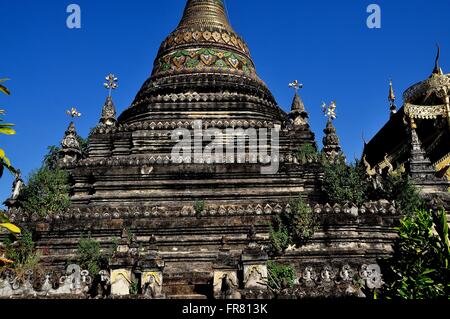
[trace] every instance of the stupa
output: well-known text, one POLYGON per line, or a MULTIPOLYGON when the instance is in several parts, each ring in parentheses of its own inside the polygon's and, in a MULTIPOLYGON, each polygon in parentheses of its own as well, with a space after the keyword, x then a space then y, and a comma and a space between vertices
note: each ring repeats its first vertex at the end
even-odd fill
MULTIPOLYGON (((301 85, 296 81, 289 85, 296 90, 290 113, 284 112, 258 74, 246 43, 231 27, 222 0, 188 0, 180 23, 161 45, 150 76, 144 84, 131 105, 117 118, 117 110, 110 93, 103 106, 99 123, 89 136, 88 155, 82 157, 77 145, 75 125, 71 124, 62 143, 60 166, 70 174, 72 207, 68 211, 51 213, 45 217, 15 209, 10 210, 10 219, 34 231, 38 248, 42 253, 42 260, 50 269, 67 270, 61 282, 63 292, 80 293, 88 275, 67 262, 75 259, 80 238, 88 236, 100 244, 104 254, 114 248, 107 265, 100 273, 91 275, 99 280, 97 286, 100 296, 109 282, 112 295, 128 295, 133 282, 148 296, 172 298, 238 298, 241 294, 249 298, 264 297, 268 290, 267 254, 272 219, 280 214, 293 212, 290 201, 302 196, 317 218, 317 229, 313 238, 300 247, 292 247, 282 256, 271 256, 280 263, 293 265, 296 272, 296 289, 291 295, 308 296, 345 295, 355 278, 373 288, 382 285, 380 269, 376 264, 377 258, 389 255, 396 234, 393 227, 401 216, 392 203, 368 203, 359 207, 351 203, 332 206, 323 202, 321 190, 322 166, 314 160, 299 160, 299 149, 317 149, 314 135, 309 126, 307 110, 298 92, 301 85), (206 136, 212 133, 233 152, 205 157, 206 136), (187 133, 192 142, 185 144, 184 152, 173 152, 179 143, 180 133, 187 133), (263 147, 258 143, 256 161, 252 141, 268 135, 263 147), (245 156, 241 157, 239 140, 243 135, 245 156)), ((338 136, 330 118, 327 125, 324 142, 327 157, 332 160, 341 154, 338 136)), ((116 77, 112 74, 107 77, 106 87, 111 90, 116 87, 116 77)))

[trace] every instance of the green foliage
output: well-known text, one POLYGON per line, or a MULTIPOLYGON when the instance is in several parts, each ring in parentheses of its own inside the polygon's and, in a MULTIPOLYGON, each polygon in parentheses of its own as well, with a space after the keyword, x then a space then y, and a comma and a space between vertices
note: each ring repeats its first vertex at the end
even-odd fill
POLYGON ((305 203, 301 197, 290 201, 291 211, 284 211, 278 216, 273 219, 272 224, 272 229, 270 235, 270 249, 271 253, 278 255, 282 254, 287 249, 289 245, 301 245, 311 238, 314 234, 317 223, 317 219, 312 209, 305 203))
MULTIPOLYGON (((9 222, 9 220, 7 216, 4 212, 0 211, 0 234, 3 228, 10 232, 11 235, 17 234, 21 234, 21 229, 13 224, 9 222)), ((4 265, 5 264, 9 264, 13 263, 13 261, 9 259, 4 257, 6 252, 0 245, 0 266, 4 265)))
POLYGON ((382 296, 386 298, 419 299, 449 298, 450 294, 450 254, 447 219, 444 210, 436 213, 424 210, 419 210, 412 214, 407 216, 401 221, 401 225, 398 229, 399 233, 399 238, 394 248, 394 254, 392 258, 384 261, 383 270, 386 286, 382 296))
POLYGON ((279 291, 285 288, 291 288, 295 285, 296 271, 292 266, 279 264, 273 261, 268 261, 268 285, 272 290, 279 291))
POLYGON ((129 291, 130 295, 137 295, 139 292, 139 286, 138 282, 134 281, 133 280, 130 284, 130 286, 129 291))
POLYGON ((4 242, 5 250, 5 254, 6 258, 12 261, 10 267, 14 269, 19 277, 22 277, 26 271, 30 270, 35 271, 39 268, 40 256, 35 250, 35 244, 31 232, 24 232, 20 237, 16 237, 12 235, 5 238, 4 242))
POLYGON ((299 161, 301 164, 305 164, 311 161, 315 162, 319 160, 320 156, 316 148, 311 144, 305 144, 301 146, 300 146, 298 150, 297 156, 299 161))
POLYGON ((277 229, 277 231, 271 230, 270 235, 270 244, 269 251, 274 254, 277 255, 282 255, 287 248, 291 245, 292 240, 290 236, 288 230, 283 227, 277 229))
POLYGON ((384 194, 383 198, 389 200, 394 200, 401 211, 406 214, 411 214, 417 209, 421 209, 425 206, 424 202, 420 196, 419 192, 415 185, 411 181, 407 174, 402 174, 400 175, 388 175, 383 181, 384 194))
POLYGON ((195 201, 193 207, 196 214, 199 214, 204 211, 206 207, 206 203, 203 201, 195 201))
POLYGON ((21 204, 26 211, 31 212, 35 212, 42 216, 53 213, 63 211, 69 207, 70 203, 70 199, 69 194, 70 190, 68 176, 67 172, 60 170, 50 170, 46 168, 43 168, 33 173, 32 173, 27 184, 23 189, 20 200, 21 204))
POLYGON ((286 228, 293 238, 295 243, 301 243, 311 238, 314 234, 316 226, 317 221, 316 216, 310 206, 307 205, 300 196, 296 199, 290 201, 291 211, 289 212, 285 211, 282 215, 282 221, 286 228))
POLYGON ((339 160, 333 163, 327 162, 324 163, 324 179, 322 185, 322 189, 327 201, 331 204, 353 203, 357 205, 360 205, 367 201, 367 193, 369 185, 366 180, 365 172, 361 165, 357 162, 348 166, 344 160, 339 160))
MULTIPOLYGON (((15 170, 11 165, 10 161, 6 154, 4 150, 0 148, 0 177, 2 177, 5 168, 11 172, 12 173, 16 172, 15 171, 15 170)), ((11 135, 17 134, 16 133, 14 129, 13 130, 14 124, 8 123, 3 123, 3 120, 0 116, 0 134, 11 135)), ((1 92, 7 95, 10 95, 10 91, 3 85, 1 83, 2 83, 8 80, 9 79, 3 78, 1 79, 0 79, 0 92, 1 92)), ((4 109, 0 109, 0 115, 4 115, 6 113, 4 109)))
POLYGON ((26 263, 27 259, 33 252, 34 247, 34 243, 32 238, 32 234, 29 232, 24 232, 23 234, 17 241, 13 240, 13 237, 7 237, 4 242, 6 249, 6 257, 14 261, 15 264, 22 264, 26 263))
POLYGON ((99 273, 101 269, 102 255, 100 245, 100 243, 88 237, 89 238, 81 238, 81 239, 78 245, 77 254, 77 258, 79 262, 81 267, 88 270, 90 274, 94 276, 99 273))

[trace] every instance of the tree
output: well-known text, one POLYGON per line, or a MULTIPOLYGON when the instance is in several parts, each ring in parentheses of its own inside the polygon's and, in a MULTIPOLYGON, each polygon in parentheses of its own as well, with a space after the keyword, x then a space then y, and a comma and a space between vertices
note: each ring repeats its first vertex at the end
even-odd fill
POLYGON ((385 194, 384 198, 386 199, 395 201, 398 207, 402 212, 406 214, 414 212, 415 210, 424 208, 425 204, 421 197, 418 189, 412 182, 408 175, 405 172, 404 174, 394 175, 388 175, 383 181, 383 186, 385 194))
POLYGON ((353 203, 358 205, 362 204, 368 200, 367 193, 369 185, 365 177, 365 173, 361 165, 357 162, 348 166, 342 158, 333 162, 324 162, 324 177, 322 185, 322 189, 327 201, 331 204, 353 203))
POLYGON ((303 200, 300 196, 298 198, 290 201, 290 205, 291 209, 284 211, 279 215, 273 218, 270 236, 270 252, 276 255, 280 255, 291 245, 299 245, 303 244, 313 236, 315 232, 317 222, 317 218, 314 212, 303 200))
MULTIPOLYGON (((5 151, 4 150, 0 148, 0 177, 2 176, 5 168, 13 173, 14 173, 14 169, 11 165, 10 161, 6 155, 5 151)), ((0 134, 11 135, 17 134, 13 128, 14 124, 7 123, 3 123, 3 119, 0 116, 0 134)), ((10 95, 10 91, 3 85, 1 83, 3 83, 9 79, 0 79, 0 91, 1 92, 7 95, 10 95)), ((6 113, 4 109, 0 109, 0 115, 4 115, 6 113)))
POLYGON ((295 283, 296 273, 295 268, 289 265, 282 265, 277 263, 273 261, 268 261, 268 284, 269 288, 275 291, 280 291, 286 288, 292 288, 295 283))
POLYGON ((32 213, 37 213, 41 216, 57 212, 63 211, 69 207, 70 203, 70 194, 69 177, 67 172, 58 169, 52 170, 44 167, 37 171, 32 173, 27 184, 24 188, 20 197, 20 202, 25 211, 32 213))
POLYGON ((399 238, 394 247, 394 253, 391 258, 382 262, 384 278, 386 285, 381 296, 387 298, 420 299, 450 298, 450 250, 447 219, 445 211, 434 212, 425 210, 418 210, 413 214, 409 214, 402 220, 399 229, 399 238))
POLYGON ((78 245, 77 253, 77 257, 81 267, 88 270, 91 275, 94 276, 98 274, 100 270, 102 259, 102 255, 101 250, 100 243, 88 237, 89 238, 81 238, 81 239, 78 245))

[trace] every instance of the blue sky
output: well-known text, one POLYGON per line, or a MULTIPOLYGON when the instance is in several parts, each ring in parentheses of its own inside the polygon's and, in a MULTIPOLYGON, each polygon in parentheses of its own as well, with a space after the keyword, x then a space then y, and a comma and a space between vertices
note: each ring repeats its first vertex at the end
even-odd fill
MULTIPOLYGON (((441 65, 446 73, 450 68, 450 26, 448 22, 450 0, 412 0, 406 1, 366 0, 281 0, 277 1, 227 0, 226 4, 232 26, 248 43, 260 77, 266 82, 279 103, 285 110, 289 109, 293 94, 287 85, 296 78, 306 86, 300 93, 310 114, 311 126, 320 145, 326 120, 321 112, 322 101, 337 100, 338 116, 336 124, 345 153, 351 159, 362 154, 362 133, 368 141, 379 130, 389 117, 389 108, 387 100, 389 78, 393 79, 398 98, 412 84, 428 77, 433 68, 436 42, 440 43, 442 50, 441 65), (368 29, 366 7, 372 3, 380 4, 382 11, 382 29, 368 29)), ((113 71, 120 79, 120 88, 114 94, 114 100, 119 112, 128 107, 142 84, 150 74, 159 45, 178 23, 185 4, 184 0, 149 1, 145 0, 114 1, 108 0, 40 0, 0 0, 0 28, 2 35, 0 51, 0 76, 13 79, 7 83, 13 94, 9 97, 0 96, 0 105, 8 110, 6 120, 17 124, 18 135, 12 137, 0 136, 0 146, 4 148, 15 166, 21 169, 25 176, 39 166, 48 146, 59 144, 69 121, 64 111, 75 105, 84 116, 76 122, 79 134, 86 136, 91 128, 96 125, 107 93, 102 86, 105 75, 113 71), (82 27, 79 31, 66 28, 66 7, 72 3, 80 4, 82 12, 82 27)), ((12 177, 5 175, 0 181, 0 200, 7 198, 10 192, 12 177)))

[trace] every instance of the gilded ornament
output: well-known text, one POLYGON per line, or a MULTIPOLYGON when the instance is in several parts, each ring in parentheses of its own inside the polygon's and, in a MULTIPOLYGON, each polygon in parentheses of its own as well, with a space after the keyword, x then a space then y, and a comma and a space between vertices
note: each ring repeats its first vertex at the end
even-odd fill
POLYGON ((207 41, 209 41, 210 40, 212 36, 211 32, 207 31, 206 31, 204 32, 203 33, 203 38, 207 41))

